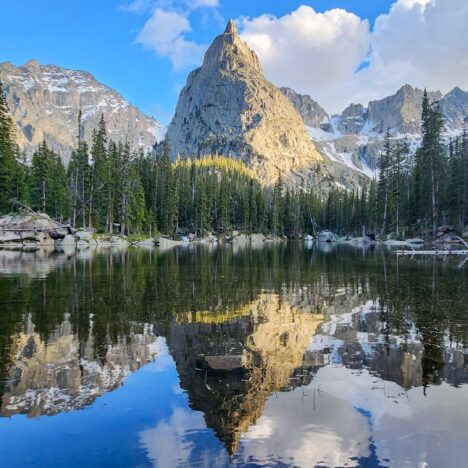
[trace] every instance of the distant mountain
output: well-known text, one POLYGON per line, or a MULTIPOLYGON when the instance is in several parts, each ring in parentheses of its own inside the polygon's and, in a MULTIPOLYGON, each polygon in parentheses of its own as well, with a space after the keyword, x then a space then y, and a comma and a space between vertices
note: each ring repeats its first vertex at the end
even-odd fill
POLYGON ((468 122, 468 92, 462 90, 458 87, 456 87, 441 99, 440 104, 446 120, 447 127, 454 132, 460 131, 468 122))
MULTIPOLYGON (((385 134, 388 128, 393 139, 407 138, 415 151, 421 139, 421 120, 423 91, 406 84, 393 95, 380 100, 371 101, 366 108, 360 104, 350 104, 341 114, 329 116, 310 96, 299 95, 290 90, 286 95, 299 112, 304 122, 309 127, 309 133, 317 148, 325 154, 333 161, 342 163, 372 176, 378 164, 385 134), (303 102, 313 102, 316 109, 322 109, 311 118, 311 114, 308 109, 304 108, 303 102), (320 122, 318 115, 326 117, 320 122), (330 123, 326 123, 327 117, 330 123)), ((429 99, 438 100, 446 121, 446 137, 454 136, 461 133, 464 126, 468 121, 468 92, 456 88, 444 96, 439 92, 428 92, 429 99)))
POLYGON ((135 149, 141 148, 149 149, 163 137, 162 127, 156 120, 145 115, 115 91, 99 82, 89 72, 70 70, 53 65, 42 65, 32 60, 19 67, 8 62, 0 63, 0 79, 4 84, 7 100, 13 119, 17 126, 17 140, 20 147, 31 153, 44 140, 67 161, 71 153, 72 148, 76 147, 78 131, 78 114, 82 111, 82 136, 90 144, 93 129, 95 129, 102 114, 104 115, 109 135, 115 141, 128 142, 135 149))

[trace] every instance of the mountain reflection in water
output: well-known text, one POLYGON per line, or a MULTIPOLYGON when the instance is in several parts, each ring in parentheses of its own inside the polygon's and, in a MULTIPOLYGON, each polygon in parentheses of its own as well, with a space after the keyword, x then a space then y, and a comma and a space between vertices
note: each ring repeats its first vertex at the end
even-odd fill
POLYGON ((431 258, 401 259, 386 251, 332 248, 327 251, 292 244, 250 249, 181 249, 165 252, 138 250, 77 254, 0 252, 0 397, 0 455, 11 467, 33 462, 37 466, 83 465, 154 466, 245 466, 415 466, 462 466, 468 458, 468 413, 468 368, 467 357, 468 313, 466 305, 467 272, 455 262, 431 258), (70 432, 80 450, 66 447, 70 432), (108 440, 118 441, 109 451, 108 440), (82 426, 90 428, 90 434, 81 431, 82 426))

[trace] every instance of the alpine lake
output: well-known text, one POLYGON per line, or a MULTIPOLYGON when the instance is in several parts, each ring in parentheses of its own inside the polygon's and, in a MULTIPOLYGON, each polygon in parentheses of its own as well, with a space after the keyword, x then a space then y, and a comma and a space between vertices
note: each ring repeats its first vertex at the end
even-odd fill
POLYGON ((296 242, 241 248, 234 246, 176 248, 171 250, 146 249, 18 252, 0 251, 0 466, 5 467, 247 467, 468 467, 468 266, 460 258, 400 257, 385 247, 366 249, 327 244, 307 244, 296 242))

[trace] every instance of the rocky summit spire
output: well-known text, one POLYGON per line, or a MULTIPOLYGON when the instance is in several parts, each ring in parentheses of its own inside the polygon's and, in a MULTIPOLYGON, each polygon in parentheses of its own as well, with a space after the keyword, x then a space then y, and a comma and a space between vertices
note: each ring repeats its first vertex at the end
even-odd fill
POLYGON ((203 65, 190 74, 185 87, 181 92, 175 115, 168 129, 167 136, 170 143, 172 157, 193 157, 215 154, 242 159, 265 184, 274 184, 280 173, 285 181, 295 185, 315 185, 317 163, 324 158, 317 152, 300 116, 285 96, 274 86, 265 79, 258 57, 239 36, 234 22, 230 19, 224 33, 215 38, 205 55, 203 65))
POLYGON ((229 19, 226 29, 224 33, 225 34, 229 34, 238 35, 237 27, 232 19, 229 19))
POLYGON ((227 69, 231 71, 248 68, 254 68, 258 73, 263 73, 258 57, 239 36, 237 29, 232 19, 230 19, 224 33, 215 38, 212 44, 206 52, 203 65, 204 68, 210 69, 214 72, 215 69, 227 69))

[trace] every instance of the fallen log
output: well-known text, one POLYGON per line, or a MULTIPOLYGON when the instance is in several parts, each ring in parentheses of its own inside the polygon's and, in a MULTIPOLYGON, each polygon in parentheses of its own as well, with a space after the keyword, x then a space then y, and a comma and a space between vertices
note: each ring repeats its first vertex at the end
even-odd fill
POLYGON ((447 250, 418 250, 420 251, 414 250, 396 250, 397 255, 439 255, 447 256, 448 255, 457 255, 468 256, 468 250, 451 250, 453 251, 447 250))

